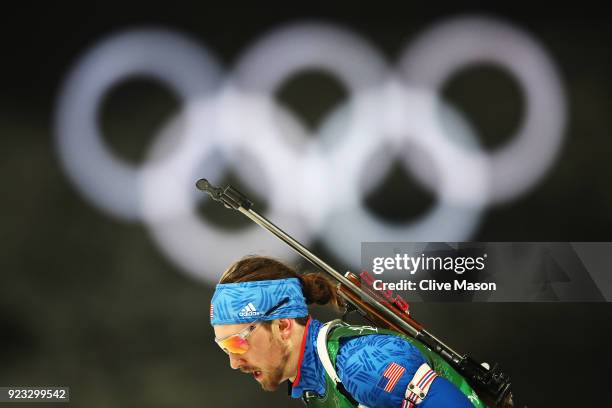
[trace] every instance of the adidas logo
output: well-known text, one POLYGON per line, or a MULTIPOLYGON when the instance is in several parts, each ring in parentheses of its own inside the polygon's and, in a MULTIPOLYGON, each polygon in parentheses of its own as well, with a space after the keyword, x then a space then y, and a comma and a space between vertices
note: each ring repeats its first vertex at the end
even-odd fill
POLYGON ((262 313, 256 310, 255 306, 251 303, 250 303, 243 307, 238 314, 241 317, 249 317, 258 316, 262 313))

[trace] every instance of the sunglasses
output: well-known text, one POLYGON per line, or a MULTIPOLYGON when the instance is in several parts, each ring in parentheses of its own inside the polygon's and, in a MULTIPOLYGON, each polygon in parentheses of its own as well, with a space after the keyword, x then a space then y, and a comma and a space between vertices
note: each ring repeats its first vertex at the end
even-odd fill
MULTIPOLYGON (((235 334, 219 339, 215 338, 215 341, 226 354, 232 353, 233 354, 245 354, 249 349, 249 344, 247 340, 252 333, 260 324, 253 324, 235 334)), ((262 317, 268 316, 290 300, 287 296, 265 313, 264 313, 262 317)))

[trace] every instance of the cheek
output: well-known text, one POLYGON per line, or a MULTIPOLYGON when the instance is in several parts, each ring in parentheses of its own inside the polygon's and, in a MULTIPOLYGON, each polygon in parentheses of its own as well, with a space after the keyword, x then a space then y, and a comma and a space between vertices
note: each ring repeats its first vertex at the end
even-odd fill
POLYGON ((286 351, 286 347, 280 342, 275 341, 270 344, 269 349, 268 360, 272 366, 277 367, 282 364, 285 360, 286 351))
POLYGON ((253 362, 253 364, 263 369, 268 369, 277 368, 283 359, 284 348, 278 342, 268 337, 269 338, 259 339, 257 343, 253 343, 253 352, 249 357, 249 361, 253 362))

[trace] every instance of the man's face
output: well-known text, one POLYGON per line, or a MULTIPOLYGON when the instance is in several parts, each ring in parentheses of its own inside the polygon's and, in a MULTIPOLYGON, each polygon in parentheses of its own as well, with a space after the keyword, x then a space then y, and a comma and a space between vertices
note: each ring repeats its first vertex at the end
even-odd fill
POLYGON ((251 325, 257 326, 248 337, 249 348, 246 353, 242 354, 229 353, 230 365, 233 369, 239 369, 244 373, 251 374, 260 384, 265 391, 273 391, 277 389, 281 382, 285 381, 285 371, 289 355, 288 349, 287 345, 283 342, 277 330, 258 322, 259 323, 228 325, 218 325, 214 326, 215 336, 218 339, 222 339, 228 336, 238 333, 251 325))

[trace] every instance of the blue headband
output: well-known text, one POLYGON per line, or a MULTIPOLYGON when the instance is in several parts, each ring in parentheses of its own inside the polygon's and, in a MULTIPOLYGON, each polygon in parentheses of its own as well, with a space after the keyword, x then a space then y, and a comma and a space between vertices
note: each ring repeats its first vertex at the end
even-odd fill
POLYGON ((254 281, 236 283, 218 284, 212 299, 210 312, 211 324, 216 325, 249 323, 262 320, 272 320, 280 318, 293 318, 304 317, 308 315, 308 310, 300 282, 298 278, 289 278, 285 279, 254 281))

